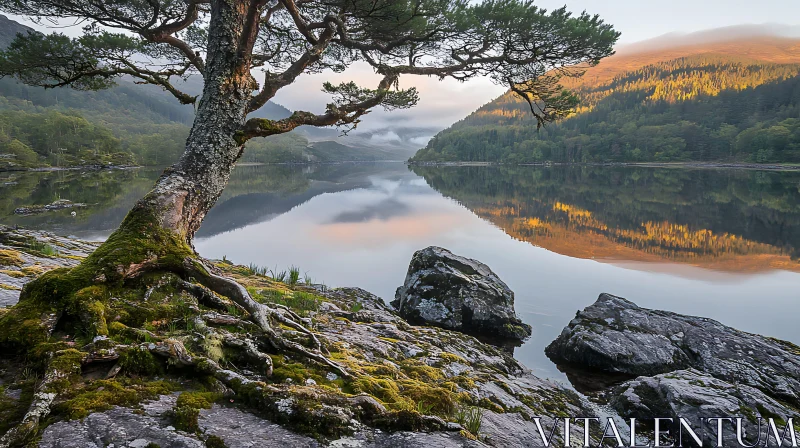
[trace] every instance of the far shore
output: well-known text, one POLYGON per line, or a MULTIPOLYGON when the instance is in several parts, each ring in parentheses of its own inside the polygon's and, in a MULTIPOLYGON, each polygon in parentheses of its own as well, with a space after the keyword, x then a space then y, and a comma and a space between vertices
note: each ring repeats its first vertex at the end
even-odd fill
POLYGON ((509 164, 496 162, 409 162, 409 165, 420 166, 533 166, 545 167, 556 166, 585 166, 608 167, 640 167, 663 168, 690 168, 713 169, 737 169, 760 170, 787 171, 796 171, 800 170, 800 164, 763 164, 740 162, 702 162, 694 161, 692 162, 631 162, 609 163, 576 163, 554 162, 530 163, 509 164))
MULTIPOLYGON (((475 162, 471 161, 455 162, 412 162, 400 160, 355 160, 351 161, 311 162, 272 162, 268 163, 254 162, 243 162, 235 164, 240 167, 272 165, 294 165, 301 166, 324 165, 388 163, 403 163, 413 166, 460 167, 515 166, 533 166, 540 167, 563 166, 623 167, 676 168, 713 169, 736 169, 782 171, 800 171, 800 164, 783 164, 779 163, 765 164, 738 162, 628 162, 616 163, 576 163, 554 162, 528 163, 511 164, 495 162, 475 162)), ((149 166, 127 165, 78 165, 80 166, 23 168, 19 167, 8 168, 0 166, 0 172, 39 172, 62 171, 91 170, 120 170, 144 168, 149 166)))

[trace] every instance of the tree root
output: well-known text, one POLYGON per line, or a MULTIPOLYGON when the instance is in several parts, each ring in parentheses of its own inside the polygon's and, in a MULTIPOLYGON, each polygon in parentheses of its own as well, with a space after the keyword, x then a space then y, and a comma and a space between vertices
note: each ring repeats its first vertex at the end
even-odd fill
MULTIPOLYGON (((185 259, 184 266, 187 274, 193 277, 212 292, 225 296, 248 312, 252 321, 258 325, 274 348, 278 350, 288 350, 324 365, 336 371, 341 376, 347 378, 353 377, 344 367, 326 357, 322 352, 322 345, 316 335, 301 324, 290 318, 291 317, 301 320, 300 316, 284 307, 273 308, 262 304, 253 299, 244 286, 229 278, 221 276, 215 274, 198 259, 185 259), (315 347, 313 351, 306 348, 277 334, 270 323, 271 317, 283 324, 299 331, 309 336, 314 343, 315 347)), ((207 293, 203 290, 204 295, 208 297, 207 293)))
POLYGON ((273 366, 272 359, 267 355, 259 351, 255 343, 251 339, 237 337, 231 334, 227 333, 223 335, 223 343, 228 346, 237 348, 243 351, 246 356, 254 363, 257 365, 265 365, 265 375, 268 376, 272 375, 273 366))
MULTIPOLYGON (((169 281, 159 280, 147 286, 142 302, 138 303, 123 296, 111 297, 105 276, 74 269, 45 274, 48 278, 32 282, 21 298, 19 307, 3 316, 8 329, 16 330, 15 334, 26 335, 19 330, 32 321, 38 322, 32 329, 35 337, 19 336, 3 339, 31 349, 42 343, 52 344, 46 371, 43 380, 36 389, 33 400, 21 423, 0 438, 0 448, 24 445, 38 432, 40 423, 48 414, 59 392, 70 385, 81 373, 81 364, 118 361, 126 351, 141 348, 168 359, 176 365, 188 367, 213 376, 226 385, 241 387, 256 382, 241 374, 224 368, 209 357, 192 355, 180 341, 147 329, 115 323, 111 330, 106 322, 109 306, 118 306, 144 315, 153 308, 141 305, 151 300, 158 289, 169 285, 169 281), (95 332, 95 340, 78 349, 63 349, 65 343, 49 341, 63 316, 95 332), (132 345, 116 344, 107 337, 109 330, 138 342, 132 345), (65 313, 70 306, 76 306, 79 312, 65 313), (87 272, 95 277, 84 278, 87 272)), ((239 350, 248 361, 270 377, 273 369, 272 358, 258 347, 268 345, 278 351, 288 351, 325 366, 343 378, 353 378, 346 369, 326 356, 327 351, 317 335, 307 327, 311 322, 285 306, 261 304, 252 298, 245 287, 232 279, 215 274, 197 255, 183 257, 182 266, 147 263, 137 264, 134 270, 136 279, 152 272, 170 272, 178 277, 177 288, 188 293, 200 303, 219 312, 203 312, 190 304, 198 336, 218 338, 224 345, 239 350), (308 337, 311 348, 289 339, 273 326, 273 321, 308 337), (214 326, 234 325, 247 331, 249 335, 230 333, 214 326), (238 308, 244 317, 239 317, 232 307, 238 308)), ((120 372, 121 364, 117 363, 108 374, 112 377, 120 372)), ((165 325, 168 321, 153 320, 153 325, 165 325)), ((41 359, 48 354, 40 351, 35 355, 41 359)), ((266 384, 258 382, 258 387, 263 388, 266 384)))
POLYGON ((0 448, 4 448, 22 446, 32 438, 37 433, 40 421, 50 413, 50 409, 58 394, 57 392, 63 383, 71 376, 80 372, 81 355, 77 350, 67 350, 58 353, 51 359, 44 377, 37 387, 31 404, 22 421, 0 438, 0 448))
POLYGON ((217 363, 207 357, 193 356, 188 352, 181 342, 174 339, 167 339, 158 344, 141 347, 149 349, 153 354, 169 358, 176 364, 195 369, 201 373, 213 376, 232 390, 245 401, 262 411, 269 413, 271 409, 277 408, 280 418, 294 415, 294 412, 280 411, 280 406, 298 400, 309 400, 330 406, 320 408, 320 412, 308 416, 311 420, 302 423, 318 425, 318 430, 323 432, 330 431, 333 435, 338 430, 334 427, 326 427, 326 425, 350 425, 350 417, 343 414, 335 408, 351 410, 356 419, 390 429, 433 431, 461 431, 463 427, 455 423, 450 423, 437 416, 423 415, 406 411, 390 411, 372 396, 365 394, 350 396, 312 389, 296 389, 291 392, 262 382, 250 379, 236 372, 223 368, 217 363), (331 410, 329 414, 324 413, 326 408, 331 410))

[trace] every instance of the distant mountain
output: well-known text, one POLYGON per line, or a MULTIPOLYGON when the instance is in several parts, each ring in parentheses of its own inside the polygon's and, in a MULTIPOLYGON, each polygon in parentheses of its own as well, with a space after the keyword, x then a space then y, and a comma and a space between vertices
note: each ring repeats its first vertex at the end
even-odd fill
MULTIPOLYGON (((68 88, 46 89, 24 85, 11 78, 0 78, 0 169, 14 169, 47 165, 58 166, 97 164, 136 164, 161 166, 173 163, 183 150, 194 115, 194 106, 180 104, 176 99, 159 87, 151 85, 136 85, 130 78, 121 78, 114 88, 93 92, 79 91, 68 88)), ((19 33, 37 32, 32 29, 0 15, 0 49, 6 48, 19 33)), ((251 115, 271 119, 282 119, 292 114, 289 110, 275 103, 270 102, 251 115)), ((202 92, 203 82, 201 76, 193 76, 178 85, 188 93, 198 95, 202 92)), ((275 137, 273 141, 281 141, 284 137, 275 137)))
POLYGON ((800 192, 797 188, 800 172, 783 173, 748 170, 669 170, 641 167, 565 166, 548 167, 510 166, 480 167, 437 167, 415 166, 411 169, 441 194, 452 199, 514 238, 569 257, 608 262, 654 262, 647 269, 662 269, 664 262, 689 264, 717 270, 735 272, 783 269, 800 272, 800 192))
POLYGON ((565 80, 565 86, 579 94, 581 104, 573 116, 539 131, 525 101, 507 92, 439 134, 412 159, 416 161, 481 161, 519 163, 552 161, 563 162, 615 162, 638 161, 731 160, 758 162, 800 162, 800 39, 769 35, 759 27, 740 27, 674 37, 672 47, 662 38, 623 47, 619 53, 586 70, 584 77, 565 80))
POLYGON ((13 41, 17 34, 24 34, 30 32, 35 32, 32 28, 28 27, 10 19, 4 15, 0 15, 0 48, 5 48, 13 41))
MULTIPOLYGON (((47 89, 27 86, 9 78, 0 79, 0 170, 52 165, 59 166, 96 164, 137 164, 159 166, 172 164, 182 152, 194 115, 193 105, 182 105, 160 87, 134 84, 132 79, 122 78, 114 88, 93 92, 77 91, 69 88, 47 89)), ((433 136, 433 130, 404 130, 387 138, 372 138, 381 135, 369 133, 340 138, 340 131, 332 128, 304 128, 288 134, 249 141, 242 161, 264 163, 405 160, 421 145, 410 142, 421 135, 433 136)), ((32 29, 0 15, 0 49, 6 48, 18 33, 37 32, 32 29)), ((290 117, 291 111, 271 101, 250 116, 273 119, 290 117)), ((203 86, 201 76, 192 76, 176 83, 180 89, 191 95, 201 95, 203 86)))

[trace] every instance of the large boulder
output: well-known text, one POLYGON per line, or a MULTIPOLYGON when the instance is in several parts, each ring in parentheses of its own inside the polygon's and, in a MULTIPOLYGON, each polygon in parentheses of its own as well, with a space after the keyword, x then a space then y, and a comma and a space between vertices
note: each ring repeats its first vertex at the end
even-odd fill
POLYGON ((546 354, 557 363, 563 363, 608 372, 650 376, 682 369, 693 368, 730 383, 749 385, 795 406, 800 406, 800 348, 790 343, 740 331, 710 319, 642 308, 625 299, 602 293, 596 302, 577 314, 555 341, 546 348, 546 354))
POLYGON ((531 335, 531 328, 517 317, 514 308, 514 294, 502 280, 486 265, 478 261, 456 255, 445 249, 433 246, 416 252, 411 260, 404 285, 397 289, 396 298, 392 303, 402 317, 413 324, 435 326, 475 335, 517 341, 521 341, 531 335))
MULTIPOLYGON (((705 446, 716 446, 717 434, 717 422, 700 420, 709 417, 742 416, 743 440, 749 445, 754 445, 759 438, 758 417, 765 419, 760 429, 762 446, 767 434, 768 426, 767 419, 773 418, 782 433, 786 421, 795 416, 796 411, 769 397, 758 389, 742 384, 732 384, 694 369, 687 369, 649 377, 640 377, 623 384, 614 389, 609 405, 625 419, 633 418, 646 421, 656 418, 674 418, 673 434, 678 433, 678 418, 684 418, 700 438, 705 434, 705 446)), ((725 422, 723 428, 724 446, 740 446, 736 441, 736 428, 734 422, 725 422)), ((691 442, 688 432, 684 440, 691 442)))

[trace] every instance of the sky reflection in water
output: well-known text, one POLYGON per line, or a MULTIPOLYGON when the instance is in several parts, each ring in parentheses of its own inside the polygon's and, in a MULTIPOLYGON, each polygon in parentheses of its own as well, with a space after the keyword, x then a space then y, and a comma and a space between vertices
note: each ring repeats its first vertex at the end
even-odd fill
MULTIPOLYGON (((434 244, 488 264, 516 292, 516 310, 534 328, 532 338, 514 354, 540 376, 566 381, 542 351, 579 310, 593 303, 601 291, 623 296, 642 306, 713 318, 738 329, 800 343, 798 300, 800 287, 800 173, 742 171, 588 167, 529 167, 415 168, 416 174, 401 164, 300 167, 272 166, 238 167, 217 206, 208 215, 194 243, 201 254, 212 259, 226 257, 239 264, 253 263, 282 270, 293 264, 327 286, 360 286, 389 301, 402 283, 413 252, 434 244)), ((152 170, 103 172, 6 173, 0 176, 0 222, 103 240, 161 172, 152 170), (59 197, 89 204, 71 216, 69 210, 30 216, 14 215, 14 207, 48 204, 59 197)))
POLYGON ((196 245, 201 254, 219 259, 224 255, 238 263, 252 263, 281 268, 296 264, 316 281, 332 286, 360 286, 390 301, 393 297, 395 288, 402 284, 413 251, 432 245, 445 247, 458 254, 477 259, 489 265, 516 292, 516 307, 523 320, 534 326, 534 335, 515 355, 539 375, 560 380, 565 378, 543 354, 543 348, 556 337, 578 310, 593 303, 599 293, 606 292, 629 298, 641 306, 713 318, 736 328, 800 343, 796 312, 800 275, 786 270, 767 270, 756 272, 728 272, 675 263, 620 260, 603 262, 566 256, 517 240, 452 199, 446 198, 430 187, 424 179, 400 166, 388 166, 367 176, 367 182, 353 189, 319 194, 285 214, 267 216, 264 220, 230 231, 197 239, 196 245))

